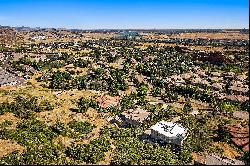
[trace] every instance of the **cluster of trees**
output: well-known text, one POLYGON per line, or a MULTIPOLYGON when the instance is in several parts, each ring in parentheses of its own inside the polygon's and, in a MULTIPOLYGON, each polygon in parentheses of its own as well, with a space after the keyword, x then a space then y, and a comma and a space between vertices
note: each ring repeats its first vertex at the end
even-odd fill
POLYGON ((147 77, 153 76, 166 77, 175 74, 181 74, 188 70, 188 66, 189 67, 193 64, 190 57, 188 55, 184 55, 179 53, 169 53, 165 54, 157 54, 157 58, 155 58, 152 60, 143 61, 138 64, 136 68, 136 71, 145 76, 149 76, 147 77))
POLYGON ((50 80, 49 85, 48 87, 52 89, 59 89, 68 90, 76 86, 75 83, 76 83, 76 79, 74 79, 74 77, 68 72, 64 72, 58 71, 53 73, 50 80))
POLYGON ((87 111, 89 107, 90 108, 93 108, 97 110, 99 112, 108 112, 112 113, 116 115, 120 115, 123 112, 129 109, 135 108, 136 105, 146 106, 148 103, 148 102, 145 98, 145 96, 141 96, 137 94, 139 93, 131 93, 130 95, 126 95, 121 98, 120 103, 116 106, 111 106, 107 108, 101 108, 97 103, 94 98, 87 98, 81 97, 77 102, 77 109, 70 109, 75 112, 79 112, 83 113, 87 111))
POLYGON ((5 120, 4 122, 0 123, 0 128, 4 128, 12 125, 14 123, 10 120, 5 120))
POLYGON ((79 121, 81 122, 76 121, 72 121, 68 124, 70 128, 75 129, 73 130, 82 134, 87 134, 91 132, 93 128, 97 127, 96 126, 91 124, 92 123, 87 122, 79 121))
POLYGON ((74 67, 77 67, 84 68, 88 67, 91 63, 89 60, 79 59, 75 60, 73 63, 74 67))
POLYGON ((54 109, 54 105, 49 102, 50 101, 44 100, 39 103, 38 102, 38 98, 33 96, 34 97, 29 98, 25 98, 19 95, 16 97, 15 97, 14 101, 10 102, 11 103, 6 102, 0 103, 0 114, 4 114, 5 112, 9 112, 13 113, 16 117, 21 118, 26 118, 28 119, 33 117, 34 116, 34 112, 38 112, 47 111, 54 109))
POLYGON ((51 141, 57 134, 51 130, 53 129, 47 125, 43 122, 37 120, 33 118, 34 119, 24 119, 17 125, 17 129, 5 129, 1 130, 1 139, 8 139, 15 140, 17 143, 27 147, 35 147, 43 144, 47 144, 51 143, 51 141))
POLYGON ((206 102, 210 103, 211 102, 213 97, 210 93, 209 89, 207 89, 204 91, 199 90, 197 87, 189 85, 185 86, 180 86, 178 87, 174 86, 170 87, 170 90, 179 94, 180 95, 181 95, 187 98, 192 98, 206 102))
POLYGON ((75 145, 70 146, 67 150, 60 142, 56 144, 53 140, 60 135, 65 136, 72 138, 78 138, 84 134, 89 134, 95 126, 87 122, 80 122, 72 121, 67 125, 59 121, 57 121, 54 125, 50 126, 46 125, 44 122, 34 119, 22 119, 17 125, 16 129, 7 129, 5 125, 0 128, 0 139, 7 139, 15 141, 27 149, 22 153, 15 151, 8 155, 4 157, 0 158, 0 164, 18 164, 22 165, 51 164, 78 164, 82 162, 82 160, 76 160, 76 155, 86 156, 83 160, 90 163, 94 163, 98 161, 103 159, 105 150, 107 151, 109 144, 106 139, 100 138, 93 140, 90 144, 86 146, 86 153, 84 154, 81 152, 85 151, 81 148, 75 149, 75 145), (77 154, 73 154, 75 150, 78 151, 77 154))
POLYGON ((88 75, 84 76, 80 76, 72 75, 70 72, 64 71, 65 72, 57 71, 51 74, 51 78, 48 78, 47 80, 42 77, 37 78, 38 81, 48 81, 49 83, 48 87, 51 89, 60 89, 67 90, 75 88, 80 90, 85 89, 91 89, 98 90, 107 91, 112 95, 116 95, 118 94, 118 90, 125 90, 129 87, 128 86, 125 81, 125 77, 126 75, 123 71, 116 69, 112 68, 106 69, 102 68, 98 68, 96 69, 90 70, 88 75))
POLYGON ((210 129, 208 127, 208 117, 197 117, 185 115, 186 116, 182 116, 181 120, 178 122, 180 123, 186 128, 188 129, 189 133, 189 135, 186 141, 184 146, 188 147, 192 152, 202 152, 209 146, 212 141, 212 136, 214 135, 210 129))
POLYGON ((169 146, 162 147, 158 145, 155 146, 151 144, 144 142, 139 138, 143 131, 143 129, 139 128, 127 128, 123 129, 115 128, 108 128, 106 127, 101 130, 101 134, 110 136, 110 138, 114 140, 114 144, 116 148, 112 156, 111 164, 118 165, 149 165, 153 164, 158 165, 170 165, 187 164, 191 162, 192 158, 191 153, 183 149, 182 153, 178 155, 174 154, 169 146))
POLYGON ((100 137, 93 140, 91 140, 89 144, 73 144, 69 147, 66 150, 66 152, 67 156, 71 157, 76 160, 80 162, 83 161, 87 163, 92 163, 94 164, 100 161, 104 160, 105 155, 105 151, 106 152, 110 150, 110 141, 109 137, 100 137))
POLYGON ((72 54, 68 54, 63 52, 61 55, 62 56, 53 56, 49 57, 43 61, 42 60, 36 61, 32 61, 31 58, 26 55, 18 60, 19 61, 14 61, 10 62, 10 65, 15 69, 22 72, 26 72, 25 71, 23 68, 24 65, 28 65, 28 66, 32 67, 38 71, 43 71, 47 70, 49 71, 54 68, 58 69, 63 67, 67 65, 68 64, 73 64, 75 68, 76 67, 79 67, 84 68, 89 66, 91 61, 82 59, 77 59, 72 56, 72 54))
POLYGON ((34 68, 34 69, 38 71, 49 70, 55 68, 59 69, 60 68, 66 65, 66 62, 63 60, 66 58, 58 58, 54 57, 54 58, 47 59, 44 61, 39 60, 38 62, 34 61, 30 61, 32 60, 27 56, 25 56, 16 61, 11 62, 11 66, 16 70, 23 72, 25 72, 24 68, 23 70, 23 65, 27 65, 34 68))
POLYGON ((165 108, 162 108, 162 105, 153 105, 147 104, 149 105, 144 106, 145 109, 151 112, 151 113, 147 119, 143 124, 144 127, 147 128, 151 127, 153 125, 162 120, 166 120, 166 121, 177 116, 180 116, 180 113, 176 112, 173 108, 174 107, 169 106, 165 108))
POLYGON ((78 109, 77 112, 79 112, 83 113, 87 111, 89 107, 91 107, 95 109, 98 109, 99 107, 95 100, 93 98, 89 99, 82 97, 78 100, 77 105, 78 105, 78 109))
POLYGON ((222 65, 214 64, 207 62, 199 63, 199 61, 198 60, 197 66, 198 64, 201 68, 206 69, 206 68, 210 70, 211 71, 221 71, 228 72, 241 73, 247 71, 248 71, 249 64, 245 62, 248 62, 249 56, 248 50, 247 53, 241 54, 235 54, 234 57, 234 63, 224 64, 226 63, 220 64, 222 65))

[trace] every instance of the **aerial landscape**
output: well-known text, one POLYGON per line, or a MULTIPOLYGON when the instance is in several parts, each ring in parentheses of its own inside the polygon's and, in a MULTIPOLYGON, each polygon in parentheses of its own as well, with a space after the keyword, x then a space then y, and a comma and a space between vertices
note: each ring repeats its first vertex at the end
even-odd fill
POLYGON ((126 0, 60 1, 50 0, 38 1, 24 0, 0 0, 0 165, 7 165, 249 165, 249 153, 249 1, 202 0, 152 0, 139 1, 126 0))

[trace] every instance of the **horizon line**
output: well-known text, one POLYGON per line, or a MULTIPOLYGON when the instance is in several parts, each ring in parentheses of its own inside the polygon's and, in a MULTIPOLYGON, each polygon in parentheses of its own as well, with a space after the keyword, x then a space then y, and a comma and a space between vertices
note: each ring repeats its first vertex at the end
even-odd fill
POLYGON ((58 27, 42 27, 36 26, 38 27, 30 26, 23 26, 25 25, 19 26, 2 25, 0 25, 0 27, 4 27, 17 28, 25 28, 38 29, 36 28, 43 29, 60 29, 73 30, 71 29, 80 30, 243 30, 241 29, 249 30, 249 28, 74 28, 58 27))

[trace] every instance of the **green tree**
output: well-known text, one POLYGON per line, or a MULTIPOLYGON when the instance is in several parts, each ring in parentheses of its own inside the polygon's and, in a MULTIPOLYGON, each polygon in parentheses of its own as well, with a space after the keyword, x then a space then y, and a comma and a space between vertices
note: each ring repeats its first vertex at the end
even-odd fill
POLYGON ((190 99, 188 99, 185 103, 183 108, 183 112, 187 115, 188 114, 193 110, 192 107, 190 99))
POLYGON ((148 85, 143 83, 140 83, 138 87, 137 92, 138 96, 146 96, 148 91, 148 85))

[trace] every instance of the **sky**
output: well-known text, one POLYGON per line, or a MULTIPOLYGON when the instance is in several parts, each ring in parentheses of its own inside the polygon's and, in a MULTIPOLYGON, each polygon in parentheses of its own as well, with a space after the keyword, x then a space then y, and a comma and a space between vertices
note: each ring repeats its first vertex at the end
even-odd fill
POLYGON ((47 28, 66 28, 89 29, 191 29, 206 29, 245 28, 249 29, 249 0, 0 0, 0 25, 5 26, 23 26, 47 28))

